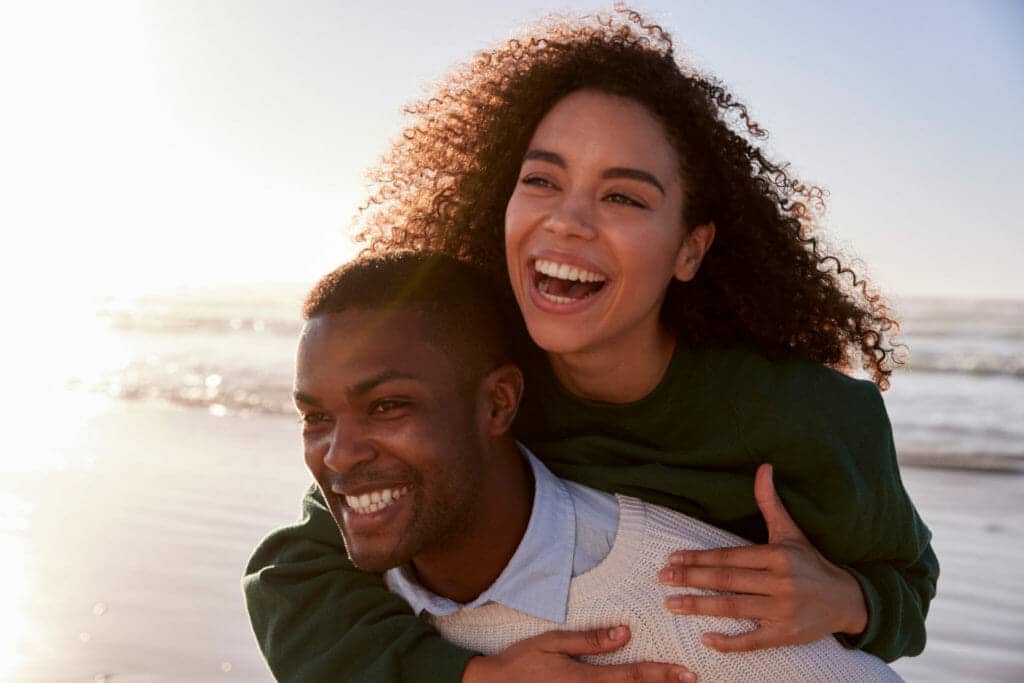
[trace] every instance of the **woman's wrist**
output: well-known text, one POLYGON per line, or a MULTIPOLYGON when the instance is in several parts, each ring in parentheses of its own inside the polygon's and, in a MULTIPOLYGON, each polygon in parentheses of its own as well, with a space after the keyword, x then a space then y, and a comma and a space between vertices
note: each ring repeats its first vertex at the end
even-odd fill
POLYGON ((843 594, 846 598, 843 603, 847 606, 843 611, 843 617, 838 629, 834 632, 843 634, 853 637, 858 637, 867 629, 869 616, 867 605, 863 591, 858 580, 847 570, 838 567, 843 594))

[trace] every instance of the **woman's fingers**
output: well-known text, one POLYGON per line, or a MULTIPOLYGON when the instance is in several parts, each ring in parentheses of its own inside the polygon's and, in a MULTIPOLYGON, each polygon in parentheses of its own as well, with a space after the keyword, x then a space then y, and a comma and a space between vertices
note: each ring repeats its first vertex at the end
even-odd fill
POLYGON ((755 476, 754 493, 756 502, 765 521, 769 536, 769 543, 778 543, 787 541, 806 542, 806 537, 789 514, 776 491, 773 480, 773 467, 769 464, 761 464, 758 469, 755 476))
POLYGON ((722 566, 696 567, 668 566, 660 571, 658 577, 661 584, 669 586, 699 588, 715 591, 764 595, 770 595, 782 589, 778 577, 764 570, 722 566))
POLYGON ((592 655, 613 651, 625 645, 630 640, 630 632, 628 626, 618 626, 613 628, 601 629, 594 629, 586 631, 550 631, 535 637, 527 641, 522 641, 521 645, 528 642, 539 650, 571 656, 592 655))
POLYGON ((778 545, 755 545, 719 548, 707 550, 689 550, 673 552, 668 558, 669 566, 676 567, 702 566, 707 567, 738 567, 761 570, 777 569, 787 562, 788 547, 778 545))
POLYGON ((698 683, 696 675, 680 666, 657 663, 643 662, 618 665, 579 665, 587 668, 581 671, 580 683, 698 683))
POLYGON ((735 635, 727 635, 719 633, 705 633, 702 638, 704 645, 720 652, 740 652, 792 645, 802 641, 798 641, 786 633, 779 626, 761 626, 753 630, 735 635))
POLYGON ((613 651, 627 643, 631 635, 627 626, 584 631, 552 631, 518 642, 497 655, 475 657, 469 661, 462 677, 462 683, 536 683, 540 681, 558 681, 562 683, 696 683, 697 677, 683 666, 675 664, 644 662, 605 666, 592 665, 577 661, 575 657, 613 651))
POLYGON ((693 595, 675 595, 668 597, 665 601, 666 608, 672 613, 682 615, 701 615, 742 619, 761 620, 770 617, 773 613, 771 598, 762 596, 731 594, 725 595, 697 596, 693 595))

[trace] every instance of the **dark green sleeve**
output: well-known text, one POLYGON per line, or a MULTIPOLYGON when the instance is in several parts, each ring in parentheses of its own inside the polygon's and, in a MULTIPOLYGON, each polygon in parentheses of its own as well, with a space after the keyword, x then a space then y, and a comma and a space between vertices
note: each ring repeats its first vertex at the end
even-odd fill
MULTIPOLYGON (((813 491, 811 505, 803 505, 809 537, 819 550, 852 573, 861 585, 870 617, 865 631, 859 638, 839 638, 848 647, 862 649, 888 661, 921 653, 926 641, 925 617, 935 592, 940 567, 931 546, 931 533, 919 516, 903 486, 896 457, 891 427, 879 390, 868 382, 858 382, 854 400, 831 406, 845 415, 828 415, 829 400, 822 396, 819 404, 832 433, 822 432, 807 458, 816 457, 831 471, 818 471, 804 463, 803 472, 790 474, 805 477, 798 489, 813 491), (821 458, 830 447, 836 459, 821 458)), ((795 490, 791 492, 795 501, 801 497, 795 490)))
POLYGON ((868 651, 886 661, 892 661, 900 657, 920 654, 925 646, 926 636, 924 622, 930 602, 935 594, 939 567, 936 556, 929 546, 917 561, 909 566, 897 567, 885 562, 866 562, 844 567, 859 581, 868 605, 869 621, 867 629, 859 638, 839 637, 846 647, 868 651))
POLYGON ((302 518, 297 524, 276 530, 259 544, 246 569, 243 587, 250 619, 260 647, 274 676, 282 682, 361 681, 460 682, 467 661, 476 654, 445 641, 431 626, 414 615, 406 602, 388 591, 379 575, 357 571, 347 559, 338 531, 318 491, 312 486, 304 498, 302 518))

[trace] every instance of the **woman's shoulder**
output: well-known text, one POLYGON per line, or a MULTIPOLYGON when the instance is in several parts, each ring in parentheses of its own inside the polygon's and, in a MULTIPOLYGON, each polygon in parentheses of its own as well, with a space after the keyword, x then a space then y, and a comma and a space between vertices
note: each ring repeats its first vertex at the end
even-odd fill
POLYGON ((863 416, 877 414, 882 405, 881 395, 877 386, 869 380, 856 378, 829 367, 800 358, 769 358, 756 352, 739 349, 708 350, 695 353, 704 375, 704 383, 713 390, 721 390, 731 396, 766 402, 780 409, 794 407, 807 408, 811 402, 821 407, 829 406, 863 416))
POLYGON ((853 377, 822 365, 801 359, 770 359, 756 353, 740 350, 702 352, 702 361, 707 390, 718 397, 715 402, 736 416, 736 426, 749 451, 770 454, 782 468, 790 460, 805 468, 809 462, 825 463, 861 463, 889 458, 891 451, 891 427, 879 389, 873 382, 853 377))

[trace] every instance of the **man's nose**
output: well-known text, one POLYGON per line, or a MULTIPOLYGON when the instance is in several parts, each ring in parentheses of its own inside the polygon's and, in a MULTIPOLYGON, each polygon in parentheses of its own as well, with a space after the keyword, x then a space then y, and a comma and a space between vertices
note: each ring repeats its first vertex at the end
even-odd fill
POLYGON ((375 458, 375 451, 372 441, 367 438, 358 421, 349 421, 337 420, 332 431, 329 445, 323 457, 324 464, 330 469, 336 472, 345 472, 357 464, 375 458))
POLYGON ((591 239, 596 235, 596 231, 594 219, 594 208, 592 200, 582 192, 567 192, 561 201, 551 210, 545 222, 545 227, 549 232, 562 238, 591 239))

